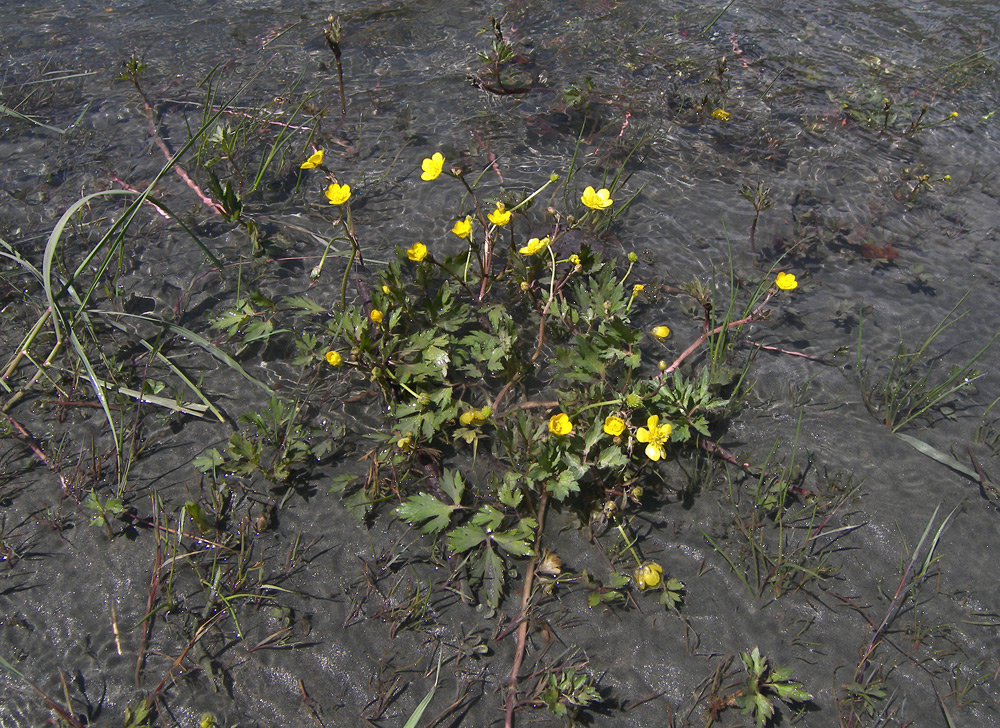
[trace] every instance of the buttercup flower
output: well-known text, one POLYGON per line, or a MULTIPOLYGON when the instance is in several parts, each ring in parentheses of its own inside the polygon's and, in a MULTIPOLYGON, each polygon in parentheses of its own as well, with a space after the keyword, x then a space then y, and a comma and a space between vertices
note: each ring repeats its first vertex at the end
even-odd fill
POLYGON ((558 436, 563 436, 572 433, 573 425, 568 416, 564 413, 559 413, 550 417, 548 424, 548 428, 551 433, 558 436))
POLYGON ((603 188, 597 191, 589 185, 584 191, 582 195, 582 201, 584 205, 592 209, 599 210, 605 210, 613 204, 613 200, 611 199, 609 190, 603 188))
POLYGON ((390 295, 391 293, 391 288, 387 285, 383 285, 381 288, 382 292, 386 295, 390 295))
POLYGON ((427 247, 422 242, 417 242, 405 251, 408 259, 413 262, 420 262, 426 258, 428 251, 427 247))
POLYGON ((796 289, 798 285, 795 275, 783 272, 779 272, 776 277, 775 284, 779 289, 788 291, 796 289))
POLYGON ((497 201, 496 204, 495 210, 488 215, 488 220, 493 224, 501 227, 507 225, 510 221, 512 214, 511 212, 506 210, 503 202, 497 201))
POLYGON ((519 253, 526 256, 533 256, 549 245, 550 241, 549 235, 541 239, 535 238, 530 239, 526 245, 519 249, 519 253))
POLYGON ((662 341, 669 337, 670 333, 670 329, 666 326, 660 325, 652 328, 651 332, 655 338, 662 341))
POLYGON ((632 296, 635 297, 640 293, 644 291, 644 284, 634 284, 633 289, 632 296))
POLYGON ((422 170, 421 179, 427 181, 435 180, 441 174, 445 160, 443 156, 440 152, 435 152, 431 157, 423 159, 421 166, 422 170))
POLYGON ((662 568, 657 562, 647 561, 635 570, 634 575, 636 583, 640 590, 657 587, 662 582, 662 568))
POLYGON ((467 427, 473 425, 480 425, 487 421, 492 413, 492 409, 487 405, 480 409, 470 409, 463 413, 459 418, 460 423, 467 427))
POLYGON ((351 195, 351 190, 350 186, 346 184, 342 185, 331 183, 325 192, 326 197, 331 205, 341 205, 347 201, 351 195))
POLYGON ((614 437, 618 437, 622 435, 626 428, 625 422, 617 416, 611 415, 606 418, 603 425, 603 432, 608 435, 614 437))
POLYGON ((461 238, 468 238, 471 232, 472 226, 471 216, 467 216, 464 220, 457 220, 451 231, 457 236, 461 238))
POLYGON ((575 266, 581 265, 581 260, 578 254, 571 254, 569 257, 569 262, 575 266))
POLYGON ((312 154, 307 160, 300 165, 300 168, 307 170, 316 168, 322 164, 324 156, 324 151, 320 149, 312 154))
POLYGON ((726 111, 722 109, 716 109, 711 113, 712 117, 721 121, 725 122, 730 120, 731 116, 730 112, 726 111))
POLYGON ((646 443, 645 453, 648 458, 654 462, 666 457, 665 446, 672 432, 672 426, 668 423, 659 425, 659 415, 653 415, 648 418, 646 428, 639 427, 635 438, 641 443, 646 443))
POLYGON ((370 313, 370 318, 374 323, 379 324, 383 321, 383 313, 377 309, 373 309, 370 313))
POLYGON ((332 350, 325 353, 325 360, 330 366, 337 367, 342 364, 342 357, 340 353, 332 350))

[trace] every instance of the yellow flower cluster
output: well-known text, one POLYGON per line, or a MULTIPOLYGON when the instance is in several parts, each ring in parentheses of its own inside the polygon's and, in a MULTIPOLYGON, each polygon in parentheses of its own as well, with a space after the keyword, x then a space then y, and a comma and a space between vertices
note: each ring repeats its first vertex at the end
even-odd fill
MULTIPOLYGON (((669 423, 659 424, 659 415, 653 415, 647 418, 647 426, 638 428, 635 436, 637 441, 646 444, 644 452, 649 459, 655 462, 666 457, 666 445, 672 435, 672 427, 669 423)), ((560 412, 550 417, 548 424, 548 429, 551 434, 558 436, 564 436, 572 433, 574 426, 568 415, 560 412)), ((617 415, 610 415, 605 418, 602 428, 603 433, 614 438, 621 437, 628 429, 626 422, 617 415)))

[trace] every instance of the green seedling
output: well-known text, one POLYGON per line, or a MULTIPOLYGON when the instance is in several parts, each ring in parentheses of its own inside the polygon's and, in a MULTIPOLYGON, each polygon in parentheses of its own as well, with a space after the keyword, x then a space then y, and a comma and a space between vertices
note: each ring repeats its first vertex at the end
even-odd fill
POLYGON ((801 683, 792 678, 792 668, 772 668, 767 658, 760 654, 758 647, 754 647, 752 651, 741 653, 741 659, 748 675, 744 685, 735 697, 735 704, 744 713, 753 717, 755 726, 761 728, 770 721, 775 712, 775 699, 787 704, 802 703, 812 700, 812 695, 806 691, 801 683))
POLYGON ((123 515, 126 511, 125 507, 120 499, 110 496, 103 499, 92 489, 81 503, 81 506, 91 511, 91 524, 98 527, 104 528, 109 538, 112 538, 111 524, 112 520, 123 515))

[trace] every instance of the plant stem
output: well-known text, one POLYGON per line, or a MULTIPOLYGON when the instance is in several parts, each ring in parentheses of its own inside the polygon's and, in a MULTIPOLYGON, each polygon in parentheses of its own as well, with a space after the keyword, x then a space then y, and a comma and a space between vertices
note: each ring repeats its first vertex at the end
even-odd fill
POLYGON ((504 728, 513 728, 513 715, 516 699, 518 677, 524 656, 528 625, 528 612, 534 576, 539 553, 544 525, 544 519, 548 498, 548 493, 544 492, 541 497, 538 510, 538 524, 534 546, 534 552, 526 572, 521 605, 517 620, 519 624, 517 634, 517 642, 514 659, 508 681, 508 692, 506 700, 506 707, 504 728))

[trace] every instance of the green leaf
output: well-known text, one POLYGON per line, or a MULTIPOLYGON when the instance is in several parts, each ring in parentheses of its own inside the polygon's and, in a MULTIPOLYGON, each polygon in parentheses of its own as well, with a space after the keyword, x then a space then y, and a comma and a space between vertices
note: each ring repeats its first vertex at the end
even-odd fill
POLYGON ((195 469, 205 473, 221 466, 225 461, 220 452, 213 447, 207 450, 190 462, 195 468, 195 469))
POLYGON ((307 296, 301 295, 297 296, 291 296, 284 299, 287 306, 306 313, 323 313, 326 309, 317 302, 307 296))
POLYGON ((465 489, 465 485, 461 473, 450 469, 445 469, 442 473, 439 482, 441 488, 449 497, 456 506, 460 505, 465 489))
POLYGON ((358 479, 358 476, 354 474, 341 474, 331 478, 328 488, 328 493, 333 494, 338 493, 342 493, 354 482, 358 479))
POLYGON ((472 522, 475 526, 483 528, 488 533, 499 529, 501 524, 504 519, 504 514, 489 504, 485 504, 473 517, 472 522))
POLYGON ((455 529, 449 533, 448 538, 449 547, 453 553, 462 553, 478 546, 487 540, 488 536, 482 528, 472 525, 466 525, 455 529))
POLYGON ((494 609, 498 608, 503 588, 505 571, 503 561, 499 555, 491 548, 486 548, 475 571, 480 575, 486 596, 487 603, 494 609))
POLYGON ((511 530, 511 531, 494 532, 491 537, 503 550, 511 554, 524 557, 533 555, 534 551, 518 531, 511 530))
POLYGON ((610 445, 603 450, 600 454, 597 461, 598 467, 605 469, 617 469, 628 464, 629 458, 618 445, 610 445))
POLYGON ((498 492, 498 499, 500 503, 512 509, 517 509, 523 498, 523 494, 519 489, 515 489, 512 479, 507 479, 506 475, 511 474, 506 472, 504 481, 498 492))
POLYGON ((444 504, 428 493, 419 493, 407 499, 396 510, 396 515, 401 519, 414 525, 427 520, 421 528, 422 533, 440 532, 450 524, 450 516, 457 506, 444 504))
POLYGON ((551 495, 558 500, 562 501, 572 493, 579 492, 580 488, 577 480, 570 470, 564 470, 559 475, 557 479, 548 483, 547 488, 551 495))

